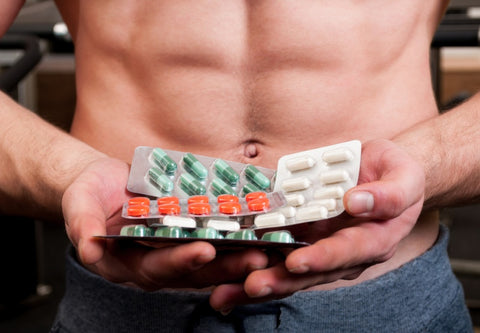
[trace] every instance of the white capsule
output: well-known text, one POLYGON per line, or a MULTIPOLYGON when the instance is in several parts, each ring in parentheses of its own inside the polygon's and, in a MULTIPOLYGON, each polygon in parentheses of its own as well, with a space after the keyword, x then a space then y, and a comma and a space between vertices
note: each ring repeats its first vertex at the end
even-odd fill
POLYGON ((288 179, 284 181, 283 182, 281 186, 284 191, 286 192, 290 192, 307 189, 311 184, 311 181, 306 177, 297 177, 299 178, 294 178, 288 179))
POLYGON ((240 225, 238 222, 234 221, 220 220, 211 219, 207 222, 206 227, 211 227, 217 230, 224 231, 236 231, 240 230, 240 225))
POLYGON ((343 169, 339 169, 337 170, 333 170, 327 171, 321 174, 320 177, 320 181, 325 184, 332 184, 336 183, 345 182, 349 180, 350 179, 349 175, 347 171, 343 169))
POLYGON ((328 210, 324 206, 320 206, 316 205, 314 206, 310 206, 299 208, 297 210, 296 218, 296 222, 302 222, 313 221, 317 220, 324 219, 328 216, 328 210))
POLYGON ((175 226, 187 228, 195 228, 196 224, 195 220, 191 218, 185 217, 174 216, 168 215, 163 218, 163 220, 162 224, 168 226, 175 226))
POLYGON ((319 199, 321 200, 316 200, 310 201, 307 205, 307 206, 311 206, 316 205, 323 206, 329 210, 330 211, 334 211, 337 207, 337 203, 335 199, 319 199))
POLYGON ((284 196, 288 204, 295 207, 303 205, 305 202, 305 197, 301 194, 289 194, 284 196))
POLYGON ((301 157, 297 157, 286 161, 285 164, 286 168, 291 172, 308 169, 314 166, 316 162, 312 157, 308 156, 303 156, 301 157))
POLYGON ((337 149, 325 152, 322 156, 322 159, 327 163, 338 163, 352 160, 354 156, 352 152, 348 149, 344 148, 341 148, 337 149))
POLYGON ((270 227, 281 226, 285 225, 285 221, 286 219, 284 215, 279 212, 272 212, 274 213, 269 213, 256 216, 254 222, 255 226, 260 228, 265 227, 270 227))
POLYGON ((279 211, 287 218, 291 218, 295 216, 296 214, 296 208, 291 206, 286 206, 279 209, 279 211))
POLYGON ((332 186, 330 187, 325 187, 315 191, 313 195, 314 199, 325 199, 330 198, 339 199, 343 197, 344 195, 344 191, 342 187, 338 186, 332 186))

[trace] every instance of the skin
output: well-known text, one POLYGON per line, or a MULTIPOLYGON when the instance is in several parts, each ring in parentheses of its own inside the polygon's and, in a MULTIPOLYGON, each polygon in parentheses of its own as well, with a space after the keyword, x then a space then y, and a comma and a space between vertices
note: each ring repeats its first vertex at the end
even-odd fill
MULTIPOLYGON (((227 314, 236 305, 284 297, 302 289, 328 289, 351 285, 379 276, 422 254, 435 242, 438 232, 438 207, 475 200, 479 193, 478 116, 478 97, 439 117, 432 90, 429 69, 429 44, 447 1, 316 1, 195 1, 56 1, 76 45, 77 107, 70 134, 60 132, 1 95, 0 159, 0 180, 1 212, 64 219, 67 232, 84 266, 109 280, 149 290, 164 288, 208 288, 213 291, 209 300, 213 308, 227 314), (125 192, 129 162, 136 146, 147 145, 217 157, 273 168, 281 155, 354 139, 362 140, 363 146, 359 185, 345 195, 344 203, 348 213, 336 221, 310 223, 295 239, 311 241, 312 245, 286 254, 284 261, 257 250, 219 253, 208 243, 201 242, 154 250, 139 247, 121 248, 114 243, 95 240, 92 236, 118 231, 123 222, 118 216, 122 203, 133 194, 125 192), (25 213, 25 202, 32 202, 25 213)), ((10 1, 11 7, 4 7, 0 32, 5 30, 23 1, 10 1)))

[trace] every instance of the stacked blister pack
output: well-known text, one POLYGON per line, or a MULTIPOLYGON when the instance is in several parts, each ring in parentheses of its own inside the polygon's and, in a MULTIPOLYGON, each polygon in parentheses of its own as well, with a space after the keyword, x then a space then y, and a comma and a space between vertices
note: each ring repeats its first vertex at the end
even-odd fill
POLYGON ((357 184, 361 157, 361 144, 358 140, 287 155, 280 158, 276 170, 189 153, 149 147, 138 147, 135 151, 127 187, 128 191, 144 196, 131 198, 123 207, 122 217, 136 222, 123 227, 120 235, 104 235, 98 237, 130 239, 154 246, 160 243, 185 242, 202 239, 219 246, 296 247, 307 245, 306 243, 296 242, 288 231, 278 229, 285 226, 328 219, 339 215, 344 211, 343 202, 344 193, 357 184), (258 230, 262 234, 261 238, 256 237, 258 230), (276 231, 267 232, 270 227, 276 231))

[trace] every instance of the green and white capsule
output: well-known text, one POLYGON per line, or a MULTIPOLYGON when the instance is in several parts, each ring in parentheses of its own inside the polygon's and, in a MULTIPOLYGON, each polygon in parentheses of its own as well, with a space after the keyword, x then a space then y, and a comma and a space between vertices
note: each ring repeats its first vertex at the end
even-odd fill
POLYGON ((261 240, 266 241, 284 243, 294 243, 295 241, 293 237, 289 231, 275 231, 273 232, 268 232, 263 235, 261 239, 261 240))
POLYGON ((155 148, 152 150, 152 154, 151 156, 153 160, 160 168, 163 172, 169 175, 173 175, 177 169, 177 164, 170 158, 166 152, 159 148, 155 148))
POLYGON ((237 231, 228 233, 225 238, 227 239, 242 240, 257 240, 257 238, 253 230, 249 229, 244 229, 237 231))
POLYGON ((222 239, 224 238, 216 229, 209 227, 205 228, 199 228, 195 230, 191 233, 191 237, 197 238, 210 239, 222 239))
POLYGON ((202 180, 208 177, 208 171, 206 168, 194 155, 190 153, 186 153, 183 157, 183 161, 186 169, 199 179, 202 180))
POLYGON ((227 163, 223 160, 221 159, 217 159, 214 163, 214 167, 216 171, 216 172, 219 176, 220 177, 231 186, 236 186, 240 178, 239 174, 227 163))
POLYGON ((164 227, 158 228, 155 232, 154 236, 158 237, 179 238, 183 238, 190 237, 190 235, 188 232, 177 226, 173 226, 169 227, 164 227))
POLYGON ((251 183, 248 183, 243 186, 242 191, 243 195, 254 192, 258 192, 263 191, 260 188, 255 185, 251 183))
POLYGON ((148 174, 149 180, 155 184, 164 192, 170 193, 174 188, 174 184, 172 180, 158 168, 157 167, 153 167, 148 170, 148 174))
POLYGON ((215 196, 218 196, 222 194, 228 194, 235 195, 236 193, 230 185, 229 185, 219 178, 215 178, 211 183, 211 187, 212 191, 215 196))
POLYGON ((248 179, 252 182, 262 190, 263 190, 267 189, 270 185, 270 180, 260 171, 254 166, 252 165, 248 165, 245 169, 245 173, 248 179))
POLYGON ((206 187, 191 175, 187 173, 183 173, 180 177, 180 186, 187 194, 191 196, 196 195, 204 195, 206 192, 206 187))
POLYGON ((144 225, 130 225, 122 227, 120 234, 122 236, 132 236, 141 237, 152 236, 152 229, 149 228, 144 225))

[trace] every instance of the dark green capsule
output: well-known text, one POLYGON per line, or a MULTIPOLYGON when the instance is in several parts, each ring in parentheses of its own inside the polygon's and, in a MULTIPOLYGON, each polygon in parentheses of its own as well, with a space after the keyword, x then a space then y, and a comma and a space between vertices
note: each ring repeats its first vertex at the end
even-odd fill
POLYGON ((223 160, 221 159, 217 159, 214 163, 214 165, 216 172, 219 176, 220 177, 231 186, 236 186, 240 178, 239 174, 227 163, 223 160))
POLYGON ((132 236, 141 237, 152 236, 152 229, 149 228, 144 225, 128 225, 130 226, 126 226, 122 227, 120 234, 122 236, 132 236))
POLYGON ((227 234, 225 238, 227 239, 242 240, 257 240, 257 238, 253 230, 249 229, 245 229, 234 232, 231 232, 227 234))
POLYGON ((293 237, 290 232, 286 231, 275 231, 273 232, 268 232, 264 234, 263 235, 261 239, 265 241, 277 242, 282 243, 293 243, 295 242, 293 237))
POLYGON ((158 237, 179 238, 183 238, 190 237, 190 235, 188 232, 177 226, 173 226, 169 227, 164 227, 158 228, 155 232, 154 236, 158 237))
POLYGON ((212 190, 215 196, 218 196, 222 194, 227 194, 236 195, 236 193, 231 186, 230 186, 222 180, 219 178, 215 178, 212 182, 211 187, 212 185, 212 190))
POLYGON ((267 189, 270 185, 270 180, 260 171, 254 166, 252 165, 248 165, 245 169, 245 173, 248 179, 256 185, 261 189, 263 190, 267 189))
POLYGON ((171 192, 174 188, 174 184, 172 180, 158 168, 157 167, 153 167, 149 169, 148 173, 150 181, 151 181, 155 184, 164 192, 171 192))
POLYGON ((192 173, 198 178, 202 180, 206 178, 208 175, 208 171, 205 167, 194 155, 190 153, 186 153, 183 158, 183 160, 187 170, 192 173))
POLYGON ((189 195, 202 195, 206 193, 206 189, 204 185, 197 180, 191 175, 187 173, 183 173, 180 177, 180 187, 189 195))
POLYGON ((191 237, 197 238, 210 239, 222 239, 223 237, 216 229, 209 227, 205 228, 199 228, 195 230, 191 233, 191 237))
POLYGON ((169 175, 170 175, 174 174, 177 169, 177 164, 170 158, 166 152, 159 148, 154 148, 152 152, 152 158, 155 163, 160 167, 162 171, 169 175))
POLYGON ((263 191, 260 188, 255 185, 251 183, 248 183, 244 185, 242 189, 243 195, 245 195, 252 192, 256 192, 263 191))

